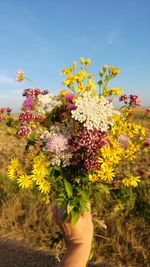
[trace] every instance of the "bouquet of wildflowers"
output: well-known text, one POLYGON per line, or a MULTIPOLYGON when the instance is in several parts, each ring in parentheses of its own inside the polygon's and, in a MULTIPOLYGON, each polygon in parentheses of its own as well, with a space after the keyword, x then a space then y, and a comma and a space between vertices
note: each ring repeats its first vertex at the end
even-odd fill
MULTIPOLYGON (((147 141, 145 129, 142 126, 131 121, 130 117, 132 107, 136 107, 140 105, 139 97, 135 95, 126 96, 122 94, 122 89, 118 88, 108 88, 109 81, 119 74, 119 69, 113 66, 104 65, 99 72, 98 90, 94 81, 94 76, 87 71, 91 60, 80 58, 81 67, 77 69, 77 63, 73 62, 72 67, 63 69, 62 72, 65 76, 63 84, 68 88, 54 96, 46 91, 34 88, 29 88, 24 90, 23 95, 25 99, 22 106, 21 111, 17 119, 11 118, 9 109, 1 110, 1 120, 5 117, 6 123, 12 129, 12 133, 18 138, 26 139, 25 154, 22 159, 13 158, 8 167, 8 176, 12 181, 16 181, 21 188, 27 188, 36 189, 41 192, 42 198, 45 202, 54 201, 59 206, 66 206, 65 219, 69 216, 72 218, 72 223, 76 223, 81 212, 85 210, 94 192, 105 189, 107 185, 109 188, 118 186, 136 187, 140 181, 141 176, 133 176, 132 169, 139 151, 144 148, 147 141), (123 107, 119 110, 115 110, 113 106, 113 97, 120 95, 119 100, 124 102, 123 107)), ((16 77, 16 81, 20 82, 26 79, 22 70, 18 70, 16 77)))

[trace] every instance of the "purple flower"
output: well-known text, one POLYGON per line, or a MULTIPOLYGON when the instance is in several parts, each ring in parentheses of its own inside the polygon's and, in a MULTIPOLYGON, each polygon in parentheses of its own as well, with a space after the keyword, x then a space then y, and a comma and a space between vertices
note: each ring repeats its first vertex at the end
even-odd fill
POLYGON ((68 94, 64 95, 64 99, 68 102, 71 102, 75 96, 73 93, 67 93, 68 94))
POLYGON ((76 110, 77 108, 78 107, 74 104, 70 104, 67 106, 67 110, 76 110))
POLYGON ((23 103, 23 109, 26 111, 33 108, 34 104, 33 96, 32 95, 28 95, 26 99, 23 103))

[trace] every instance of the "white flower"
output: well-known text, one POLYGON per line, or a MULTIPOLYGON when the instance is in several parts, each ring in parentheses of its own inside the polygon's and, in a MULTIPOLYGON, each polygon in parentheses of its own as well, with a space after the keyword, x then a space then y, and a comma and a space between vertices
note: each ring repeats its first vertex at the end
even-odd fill
POLYGON ((102 131, 107 131, 109 128, 113 123, 112 117, 113 113, 113 108, 112 103, 110 103, 103 97, 96 96, 92 96, 90 92, 85 92, 82 96, 78 97, 75 104, 77 107, 77 109, 71 111, 72 115, 72 119, 73 118, 78 121, 84 124, 82 125, 88 129, 92 129, 95 128, 102 131))
POLYGON ((38 98, 38 110, 39 112, 44 114, 49 113, 51 113, 54 108, 59 107, 62 105, 62 100, 61 102, 60 97, 51 95, 52 94, 48 94, 44 95, 39 95, 38 98))

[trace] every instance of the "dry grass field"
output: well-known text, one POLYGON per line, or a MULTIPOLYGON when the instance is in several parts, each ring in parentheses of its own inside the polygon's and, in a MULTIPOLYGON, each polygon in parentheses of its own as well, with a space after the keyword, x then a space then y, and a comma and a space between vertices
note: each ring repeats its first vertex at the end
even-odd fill
MULTIPOLYGON (((115 267, 148 267, 150 260, 150 171, 150 151, 141 154, 134 169, 135 174, 142 175, 143 179, 139 187, 132 190, 121 191, 120 189, 112 190, 110 194, 103 192, 94 200, 94 204, 92 204, 94 229, 93 252, 92 262, 105 262, 115 267)), ((18 187, 7 178, 7 166, 11 157, 16 156, 23 157, 23 143, 6 133, 6 127, 2 123, 0 126, 0 235, 2 239, 21 241, 28 246, 46 253, 54 255, 57 260, 65 248, 62 236, 52 219, 50 207, 41 203, 40 196, 34 194, 28 190, 20 191, 18 187)), ((134 119, 146 127, 148 136, 150 136, 150 118, 144 117, 144 110, 140 110, 135 113, 134 119)), ((107 265, 98 265, 102 267, 107 265)))

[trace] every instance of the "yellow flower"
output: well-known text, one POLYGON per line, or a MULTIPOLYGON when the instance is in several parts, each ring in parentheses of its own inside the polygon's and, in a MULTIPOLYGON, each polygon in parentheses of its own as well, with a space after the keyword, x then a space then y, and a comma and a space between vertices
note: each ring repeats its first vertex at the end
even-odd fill
POLYGON ((67 90, 61 90, 58 95, 60 96, 64 96, 69 93, 68 92, 67 90))
POLYGON ((89 176, 89 180, 93 183, 99 180, 98 177, 98 176, 95 172, 94 174, 90 174, 89 176))
POLYGON ((130 140, 127 145, 127 147, 125 151, 125 157, 131 160, 135 159, 136 157, 136 155, 135 155, 137 151, 137 147, 134 143, 133 144, 130 140))
POLYGON ((84 79, 86 76, 87 78, 87 73, 84 71, 80 71, 75 75, 75 79, 80 81, 84 79))
POLYGON ((85 60, 82 56, 80 59, 80 63, 83 64, 85 63, 85 60))
POLYGON ((114 75, 115 76, 119 74, 120 72, 121 71, 117 68, 113 66, 109 66, 109 70, 110 74, 114 75))
POLYGON ((22 174, 22 176, 21 174, 17 180, 18 183, 21 188, 27 188, 25 189, 30 188, 32 187, 32 183, 31 176, 30 175, 22 174))
POLYGON ((120 88, 112 88, 109 90, 111 93, 111 95, 118 95, 122 93, 124 91, 120 88))
POLYGON ((86 87, 87 90, 91 90, 96 88, 96 86, 93 81, 94 80, 88 79, 88 83, 86 87))
POLYGON ((74 71, 77 67, 77 62, 74 61, 72 64, 73 66, 74 71))
POLYGON ((42 193, 46 194, 50 192, 51 187, 49 182, 44 179, 43 179, 39 185, 38 184, 38 188, 42 193))
POLYGON ((107 164, 108 163, 103 162, 101 165, 100 169, 101 170, 97 171, 98 176, 101 180, 111 182, 115 176, 114 170, 112 166, 107 164))
POLYGON ((91 64, 91 60, 90 59, 86 59, 84 63, 87 67, 88 66, 91 64))
POLYGON ((106 162, 110 162, 114 164, 118 164, 121 161, 123 153, 124 153, 124 149, 120 147, 118 143, 114 141, 114 142, 111 147, 109 146, 105 146, 100 149, 100 152, 103 159, 102 160, 100 156, 98 159, 98 163, 99 161, 100 163, 104 161, 106 162))
POLYGON ((62 72, 64 75, 68 75, 72 73, 73 69, 71 68, 64 68, 62 71, 62 72))
POLYGON ((123 184, 128 187, 130 186, 137 187, 138 186, 138 182, 140 182, 141 176, 131 176, 128 178, 124 178, 122 181, 123 184))
POLYGON ((76 91, 80 93, 84 93, 85 89, 85 87, 83 83, 78 84, 78 87, 76 87, 76 91))
POLYGON ((101 69, 99 72, 100 77, 101 76, 105 75, 104 74, 104 73, 101 69))
POLYGON ((10 164, 8 166, 8 178, 13 181, 16 180, 19 175, 20 175, 21 171, 20 164, 18 159, 14 158, 15 159, 11 159, 10 164))
POLYGON ((103 71, 105 72, 108 67, 109 66, 105 64, 104 66, 103 64, 103 71))
POLYGON ((75 80, 75 76, 74 75, 70 75, 64 80, 63 84, 64 82, 64 85, 68 86, 68 87, 72 85, 73 85, 73 84, 75 80))
POLYGON ((20 164, 18 159, 17 158, 13 158, 12 160, 11 158, 10 165, 8 165, 15 169, 19 169, 17 168, 20 167, 20 164))

